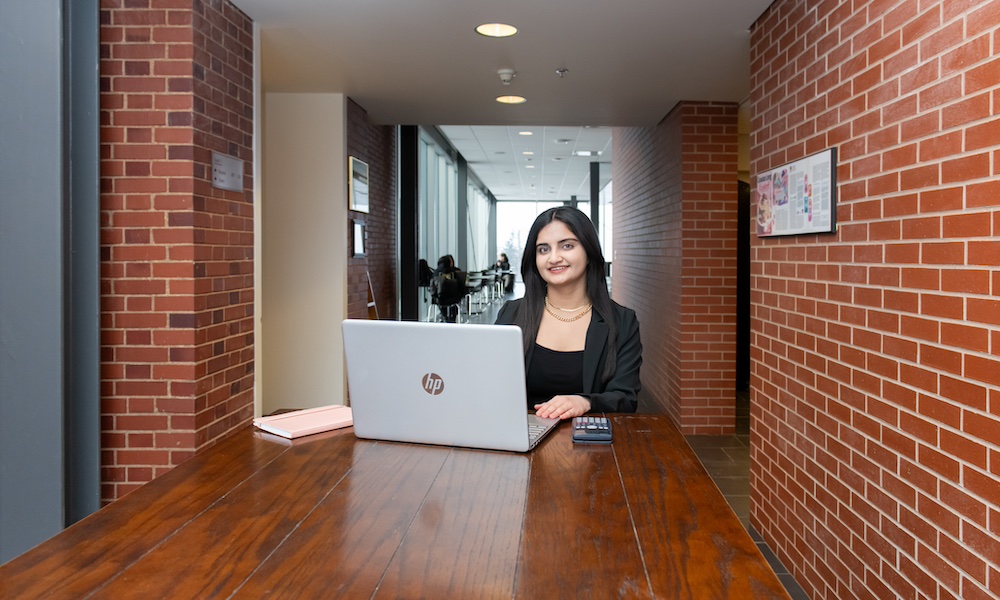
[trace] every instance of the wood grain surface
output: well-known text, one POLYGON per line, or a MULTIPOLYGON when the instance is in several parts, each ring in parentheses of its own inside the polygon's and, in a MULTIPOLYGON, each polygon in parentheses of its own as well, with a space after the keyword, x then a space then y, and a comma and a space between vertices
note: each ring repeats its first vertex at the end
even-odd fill
POLYGON ((620 417, 614 417, 616 454, 622 483, 628 497, 637 538, 642 549, 654 596, 659 598, 686 599, 732 599, 788 598, 787 593, 687 443, 665 416, 646 417, 644 426, 627 427, 620 417))
POLYGON ((641 554, 630 519, 628 501, 617 473, 614 445, 573 445, 568 425, 560 434, 548 440, 533 455, 516 598, 549 598, 554 590, 559 590, 559 596, 575 598, 650 598, 651 593, 641 554))
POLYGON ((95 592, 126 571, 138 560, 203 512, 225 494, 284 452, 287 448, 253 437, 248 431, 245 435, 233 436, 206 453, 198 455, 157 479, 154 484, 146 485, 74 525, 20 557, 0 566, 0 598, 83 598, 95 592))
POLYGON ((358 440, 349 428, 288 442, 248 428, 0 567, 0 598, 264 598, 644 598, 701 599, 788 598, 785 590, 683 438, 665 415, 614 415, 614 445, 574 446, 569 425, 562 425, 533 452, 524 454, 358 440))

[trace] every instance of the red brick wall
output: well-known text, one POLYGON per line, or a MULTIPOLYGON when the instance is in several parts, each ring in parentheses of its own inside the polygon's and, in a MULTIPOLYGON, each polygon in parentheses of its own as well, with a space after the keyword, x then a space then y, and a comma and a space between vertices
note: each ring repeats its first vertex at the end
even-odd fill
MULTIPOLYGON (((396 283, 397 273, 396 152, 396 127, 371 124, 365 110, 354 101, 349 100, 347 110, 347 140, 348 154, 368 163, 370 184, 369 195, 370 209, 368 214, 349 211, 349 229, 355 219, 364 221, 367 229, 366 257, 353 257, 353 246, 348 254, 348 317, 353 318, 367 318, 368 280, 370 276, 380 319, 397 319, 396 283)), ((349 230, 346 243, 350 243, 353 235, 349 230)))
POLYGON ((838 148, 838 233, 754 240, 752 288, 752 522, 813 598, 1000 598, 1000 202, 1000 4, 992 0, 930 1, 894 0, 826 1, 778 0, 752 29, 752 173, 758 173, 828 147, 838 148))
POLYGON ((737 104, 681 103, 655 128, 616 129, 613 136, 615 196, 613 207, 616 254, 622 258, 614 260, 613 295, 617 301, 638 311, 644 348, 643 396, 672 417, 685 434, 732 434, 735 426, 736 353, 737 197, 738 145, 737 104))
POLYGON ((252 416, 253 361, 252 86, 252 22, 223 0, 103 0, 101 4, 102 272, 102 499, 111 501, 189 458, 199 449, 247 422, 252 416), (212 150, 244 160, 244 192, 225 191, 211 187, 211 154, 212 150))

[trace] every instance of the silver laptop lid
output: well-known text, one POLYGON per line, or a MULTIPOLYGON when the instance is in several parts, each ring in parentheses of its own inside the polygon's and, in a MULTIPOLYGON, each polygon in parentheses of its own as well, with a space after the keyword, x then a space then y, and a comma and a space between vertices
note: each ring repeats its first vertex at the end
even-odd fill
POLYGON ((362 438, 461 446, 522 452, 528 450, 527 413, 521 329, 515 326, 360 320, 345 320, 342 325, 348 376, 348 385, 356 435, 362 438))

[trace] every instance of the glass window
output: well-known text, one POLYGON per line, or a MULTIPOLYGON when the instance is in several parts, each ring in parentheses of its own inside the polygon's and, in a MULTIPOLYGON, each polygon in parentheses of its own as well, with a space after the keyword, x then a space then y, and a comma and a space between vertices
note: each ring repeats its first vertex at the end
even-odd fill
POLYGON ((421 257, 426 259, 431 268, 435 268, 439 257, 449 254, 453 255, 457 254, 457 174, 455 164, 432 139, 422 136, 420 141, 421 149, 419 154, 420 186, 418 199, 419 227, 420 236, 419 245, 421 257))
POLYGON ((613 256, 612 252, 613 248, 613 213, 612 208, 613 186, 613 182, 609 182, 599 193, 599 230, 598 232, 602 248, 606 261, 610 262, 613 256))
MULTIPOLYGON (((465 199, 464 206, 459 205, 458 167, 448 150, 441 147, 430 134, 422 132, 420 139, 419 162, 418 219, 419 235, 418 246, 421 258, 425 259, 432 270, 436 268, 438 259, 448 254, 455 257, 457 267, 466 271, 477 271, 489 268, 494 263, 494 256, 489 248, 491 207, 488 192, 471 179, 461 195, 465 199), (459 239, 460 228, 465 238, 459 239), (461 218, 464 226, 459 228, 461 218)), ((428 315, 429 290, 424 290, 422 296, 421 316, 428 315)))
POLYGON ((467 244, 467 259, 469 271, 477 271, 489 268, 493 265, 495 258, 489 247, 489 228, 490 202, 486 194, 475 184, 469 183, 467 189, 468 211, 467 244))

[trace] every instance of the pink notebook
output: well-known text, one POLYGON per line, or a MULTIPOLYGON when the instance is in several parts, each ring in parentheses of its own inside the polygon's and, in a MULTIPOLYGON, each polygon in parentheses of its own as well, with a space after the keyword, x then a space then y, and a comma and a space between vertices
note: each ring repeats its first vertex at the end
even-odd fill
POLYGON ((343 405, 331 405, 317 408, 299 410, 266 417, 256 418, 253 422, 255 426, 263 430, 279 436, 292 439, 308 435, 350 426, 354 423, 351 408, 343 405))

